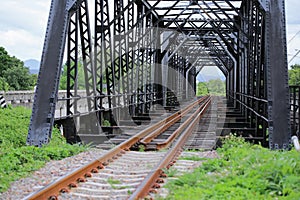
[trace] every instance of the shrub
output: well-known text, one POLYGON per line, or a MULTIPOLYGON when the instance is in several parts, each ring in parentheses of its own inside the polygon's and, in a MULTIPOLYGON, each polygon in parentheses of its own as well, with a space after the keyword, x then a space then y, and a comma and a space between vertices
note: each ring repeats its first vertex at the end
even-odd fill
POLYGON ((61 136, 59 130, 54 128, 52 135, 52 139, 50 143, 40 148, 26 145, 26 140, 31 111, 23 107, 18 107, 14 108, 10 107, 7 109, 0 109, 0 181, 0 192, 7 190, 11 182, 28 175, 29 173, 42 167, 47 161, 60 159, 77 154, 87 149, 87 146, 73 145, 67 144, 65 138, 61 136))
POLYGON ((263 148, 258 145, 253 145, 246 142, 241 138, 231 136, 223 141, 223 146, 217 150, 222 158, 213 159, 203 163, 201 167, 196 169, 193 173, 184 175, 177 180, 171 181, 166 185, 170 190, 170 194, 167 199, 297 199, 300 195, 299 187, 300 181, 300 158, 299 153, 294 150, 288 151, 273 151, 263 148))

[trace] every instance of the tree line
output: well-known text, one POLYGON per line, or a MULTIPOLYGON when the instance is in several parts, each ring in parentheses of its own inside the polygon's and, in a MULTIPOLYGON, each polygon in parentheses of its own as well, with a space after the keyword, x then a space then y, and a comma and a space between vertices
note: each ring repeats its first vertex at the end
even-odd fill
POLYGON ((0 47, 0 90, 4 91, 13 90, 29 90, 33 89, 36 83, 37 79, 37 75, 33 74, 30 74, 29 70, 30 69, 24 66, 24 62, 20 60, 14 56, 10 56, 4 47, 0 47))
MULTIPOLYGON (((0 91, 6 91, 29 90, 33 90, 37 82, 37 74, 30 74, 29 68, 24 65, 24 62, 14 56, 9 55, 7 51, 6 51, 4 47, 0 47, 0 91)), ((77 87, 80 89, 85 89, 85 84, 83 67, 82 62, 78 62, 77 87)), ((64 64, 61 76, 59 89, 65 90, 67 86, 67 66, 64 64)))
POLYGON ((201 96, 209 94, 214 95, 221 96, 225 96, 226 92, 226 87, 225 82, 219 79, 212 79, 214 80, 210 80, 207 82, 201 82, 197 83, 197 96, 201 96))

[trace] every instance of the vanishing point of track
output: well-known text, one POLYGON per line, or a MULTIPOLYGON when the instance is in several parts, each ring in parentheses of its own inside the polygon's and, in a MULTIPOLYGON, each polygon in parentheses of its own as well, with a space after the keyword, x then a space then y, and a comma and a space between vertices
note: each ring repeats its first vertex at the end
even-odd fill
POLYGON ((55 182, 30 195, 25 199, 80 199, 84 198, 89 199, 138 199, 147 196, 150 192, 154 192, 160 187, 159 183, 163 183, 166 175, 162 169, 169 169, 176 161, 182 151, 184 144, 192 133, 201 118, 211 103, 211 97, 207 96, 199 99, 182 110, 175 113, 163 120, 158 122, 133 136, 107 152, 95 160, 67 175, 61 178, 55 182), (169 147, 167 151, 145 151, 147 152, 129 151, 134 147, 143 145, 146 149, 150 145, 152 149, 157 150, 164 148, 169 147), (159 136, 165 134, 167 129, 181 122, 175 131, 170 134, 165 135, 164 140, 154 140, 159 136), (113 192, 107 190, 107 179, 114 183, 113 192))

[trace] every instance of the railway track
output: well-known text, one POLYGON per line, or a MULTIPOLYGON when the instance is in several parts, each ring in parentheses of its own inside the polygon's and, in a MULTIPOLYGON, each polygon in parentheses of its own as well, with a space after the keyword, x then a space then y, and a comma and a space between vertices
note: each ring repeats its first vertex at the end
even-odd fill
POLYGON ((167 176, 163 171, 170 168, 174 164, 181 153, 184 146, 187 140, 192 133, 202 116, 210 105, 211 101, 211 96, 206 96, 196 101, 182 110, 177 112, 163 120, 158 122, 133 136, 107 152, 97 159, 80 168, 25 198, 26 199, 121 199, 136 199, 145 197, 151 192, 155 192, 160 186, 159 184, 164 182, 163 178, 167 176), (144 150, 152 149, 157 150, 167 147, 167 151, 130 151, 142 146, 144 150), (175 130, 172 128, 175 124, 175 130))

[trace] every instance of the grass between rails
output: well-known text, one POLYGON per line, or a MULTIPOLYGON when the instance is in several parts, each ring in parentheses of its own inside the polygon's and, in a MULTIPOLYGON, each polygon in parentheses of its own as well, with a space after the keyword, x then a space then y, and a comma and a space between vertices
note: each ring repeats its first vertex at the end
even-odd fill
POLYGON ((26 139, 30 120, 31 110, 22 107, 10 108, 4 109, 0 109, 0 192, 6 191, 9 187, 10 183, 18 179, 29 175, 33 171, 43 167, 46 162, 52 160, 59 160, 79 153, 87 150, 87 146, 71 145, 67 144, 64 138, 60 134, 58 130, 54 129, 51 142, 41 148, 26 145, 26 139))
POLYGON ((290 200, 300 199, 300 154, 294 150, 290 151, 273 151, 263 148, 258 145, 253 145, 245 142, 242 138, 237 138, 232 136, 224 141, 223 147, 217 150, 222 158, 213 159, 203 163, 201 167, 196 169, 193 173, 184 175, 175 180, 170 181, 166 186, 169 190, 171 194, 166 199, 208 199, 210 200, 229 199, 233 200, 238 199, 292 199, 290 200))

